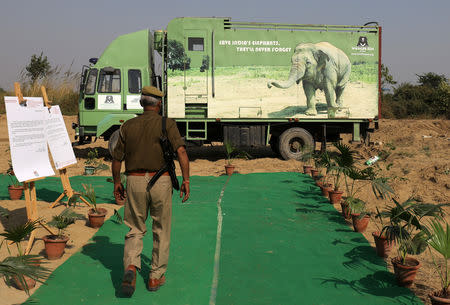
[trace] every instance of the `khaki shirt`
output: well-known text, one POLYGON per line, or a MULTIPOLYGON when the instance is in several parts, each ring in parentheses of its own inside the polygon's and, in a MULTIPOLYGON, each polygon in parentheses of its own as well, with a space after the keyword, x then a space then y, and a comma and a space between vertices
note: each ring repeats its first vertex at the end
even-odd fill
MULTIPOLYGON (((142 170, 153 172, 157 171, 164 166, 164 161, 160 139, 162 135, 162 117, 154 111, 146 111, 141 115, 127 121, 121 126, 119 139, 113 153, 113 159, 120 161, 125 161, 126 172, 142 170)), ((181 146, 185 145, 174 120, 170 119, 166 119, 166 125, 167 135, 175 152, 181 146)))

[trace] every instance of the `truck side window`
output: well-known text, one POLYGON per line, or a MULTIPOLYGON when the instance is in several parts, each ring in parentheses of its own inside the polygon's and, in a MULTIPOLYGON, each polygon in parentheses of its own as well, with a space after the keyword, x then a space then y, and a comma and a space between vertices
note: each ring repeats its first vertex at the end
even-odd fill
POLYGON ((89 72, 86 83, 85 92, 85 94, 90 95, 94 94, 95 93, 95 89, 97 78, 98 70, 96 69, 91 69, 89 72))
POLYGON ((200 37, 188 37, 188 50, 191 51, 204 51, 204 38, 200 37))
POLYGON ((141 93, 142 84, 141 79, 141 72, 140 70, 136 70, 132 69, 134 70, 128 70, 128 83, 129 93, 141 93))
POLYGON ((106 71, 103 69, 100 70, 98 89, 98 93, 120 93, 121 91, 121 80, 120 69, 114 69, 114 72, 106 71))

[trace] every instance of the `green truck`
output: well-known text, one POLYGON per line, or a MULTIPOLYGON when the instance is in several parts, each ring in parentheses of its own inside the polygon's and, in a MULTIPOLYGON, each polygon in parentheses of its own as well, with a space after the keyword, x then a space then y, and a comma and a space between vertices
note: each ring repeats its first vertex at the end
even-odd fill
POLYGON ((141 88, 147 85, 158 86, 164 93, 162 114, 174 119, 184 139, 198 144, 228 141, 236 146, 270 146, 285 159, 299 159, 305 148, 338 140, 341 133, 351 133, 354 141, 364 140, 373 129, 378 127, 380 99, 381 27, 374 22, 361 26, 307 25, 243 22, 234 22, 229 18, 209 18, 176 18, 169 23, 166 30, 153 31, 145 30, 120 36, 111 43, 99 58, 90 58, 90 65, 83 68, 80 90, 78 123, 74 125, 78 144, 86 143, 94 137, 102 137, 114 144, 118 136, 118 129, 123 122, 143 112, 139 103, 141 88))

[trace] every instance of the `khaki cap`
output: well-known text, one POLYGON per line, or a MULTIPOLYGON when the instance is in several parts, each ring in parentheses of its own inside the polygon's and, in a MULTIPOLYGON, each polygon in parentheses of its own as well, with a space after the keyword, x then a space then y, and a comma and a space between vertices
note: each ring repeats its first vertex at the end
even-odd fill
POLYGON ((162 97, 164 96, 163 92, 156 88, 157 87, 151 86, 144 86, 142 89, 142 95, 152 96, 157 97, 162 97))

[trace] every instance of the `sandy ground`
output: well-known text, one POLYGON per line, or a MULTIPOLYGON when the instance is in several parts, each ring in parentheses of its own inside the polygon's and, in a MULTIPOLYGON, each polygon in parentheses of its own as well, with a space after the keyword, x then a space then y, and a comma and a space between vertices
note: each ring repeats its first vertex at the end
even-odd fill
MULTIPOLYGON (((448 157, 450 142, 450 121, 438 120, 381 120, 379 129, 370 138, 371 145, 351 144, 356 151, 355 157, 361 164, 371 156, 382 154, 388 155, 385 161, 378 162, 383 174, 392 178, 391 182, 396 192, 396 197, 401 201, 413 196, 426 202, 437 203, 448 203, 450 196, 450 164, 448 157)), ((248 150, 253 160, 236 159, 233 163, 236 167, 236 171, 243 174, 259 172, 300 172, 302 167, 302 162, 292 160, 288 161, 281 160, 268 148, 248 150)), ((223 146, 208 146, 204 147, 187 147, 191 162, 191 175, 215 176, 224 175, 225 153, 223 146)), ((427 295, 439 287, 439 280, 428 251, 418 256, 422 265, 412 289, 426 304, 430 304, 427 295)), ((80 220, 67 228, 67 233, 70 237, 69 245, 61 259, 48 263, 49 268, 54 269, 82 247, 96 231, 86 225, 86 221, 80 220)), ((69 176, 80 175, 84 172, 84 162, 89 148, 97 148, 102 159, 107 164, 111 163, 107 149, 107 143, 98 139, 97 142, 75 148, 78 164, 69 168, 69 176)), ((11 211, 9 219, 0 218, 0 233, 5 228, 26 221, 25 205, 24 201, 1 200, 0 205, 11 211)), ((0 300, 7 300, 5 304, 15 304, 23 302, 27 297, 25 293, 7 285, 4 281, 0 281, 0 300)), ((381 209, 392 203, 376 199, 367 186, 359 194, 362 199, 367 201, 367 210, 374 211, 377 206, 381 209)), ((59 206, 50 210, 48 202, 38 202, 39 215, 49 220, 51 216, 60 212, 65 206, 59 206)), ((0 151, 6 151, 8 145, 5 115, 0 115, 0 122, 0 151)), ((377 230, 376 221, 372 219, 367 230, 364 234, 370 243, 374 245, 371 233, 377 230)), ((9 153, 5 153, 0 156, 0 172, 4 172, 8 167, 9 153)), ((31 253, 43 253, 43 242, 37 239, 31 253)), ((70 126, 77 117, 65 117, 69 133, 73 140, 73 132, 70 126)), ((5 246, 0 249, 0 261, 9 255, 5 246)), ((110 217, 117 206, 104 204, 110 217)), ((79 213, 86 214, 88 207, 80 206, 76 208, 79 213)), ((37 236, 40 237, 46 234, 43 229, 39 229, 37 236)), ((342 135, 343 141, 347 144, 349 137, 342 135)), ((109 172, 101 172, 96 175, 109 175, 109 172)), ((392 251, 391 258, 395 255, 396 251, 392 251)), ((446 213, 450 212, 450 208, 446 208, 446 213)), ((392 270, 389 258, 388 266, 392 270)), ((446 216, 447 223, 450 217, 446 216)), ((13 253, 16 249, 10 248, 13 253)), ((335 208, 340 211, 340 206, 335 208)))

